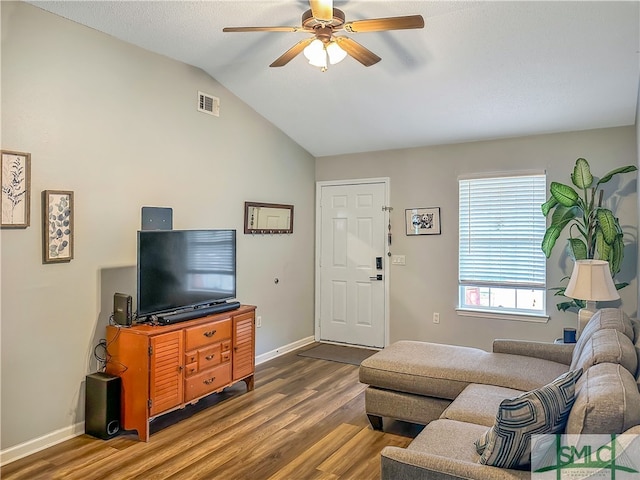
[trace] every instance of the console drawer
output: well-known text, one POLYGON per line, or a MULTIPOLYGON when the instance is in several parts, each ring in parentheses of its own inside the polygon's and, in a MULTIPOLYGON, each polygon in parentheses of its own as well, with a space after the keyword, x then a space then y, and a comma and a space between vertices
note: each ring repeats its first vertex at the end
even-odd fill
POLYGON ((231 364, 228 362, 190 377, 185 380, 185 402, 189 401, 215 391, 230 383, 231 379, 231 364))
POLYGON ((199 363, 195 362, 194 363, 190 363, 186 365, 185 366, 185 376, 190 376, 196 374, 198 371, 198 364, 199 363))
POLYGON ((219 364, 221 363, 221 344, 219 343, 209 347, 198 350, 198 362, 199 370, 201 371, 219 364))
POLYGON ((185 350, 189 351, 197 349, 203 346, 212 344, 231 337, 232 323, 231 318, 220 321, 212 322, 189 328, 185 330, 185 350))

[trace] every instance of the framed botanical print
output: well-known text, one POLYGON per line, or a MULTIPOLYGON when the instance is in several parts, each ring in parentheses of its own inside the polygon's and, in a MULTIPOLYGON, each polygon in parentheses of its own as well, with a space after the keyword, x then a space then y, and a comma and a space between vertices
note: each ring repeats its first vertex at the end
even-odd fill
POLYGON ((51 263, 68 262, 73 259, 74 247, 74 204, 72 191, 52 190, 44 190, 42 194, 43 240, 43 263, 51 263))
POLYGON ((1 150, 1 169, 0 176, 2 189, 1 198, 1 205, 0 226, 3 228, 27 228, 30 224, 30 198, 31 194, 30 189, 30 153, 25 153, 5 150, 1 150))

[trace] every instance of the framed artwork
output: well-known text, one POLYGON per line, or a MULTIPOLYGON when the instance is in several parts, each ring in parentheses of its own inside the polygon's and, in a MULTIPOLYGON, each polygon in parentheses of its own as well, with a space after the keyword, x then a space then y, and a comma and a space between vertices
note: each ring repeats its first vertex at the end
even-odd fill
POLYGON ((74 210, 73 191, 49 190, 44 190, 42 194, 43 241, 43 263, 51 263, 68 262, 73 259, 74 245, 74 210))
POLYGON ((421 208, 405 209, 406 224, 406 235, 438 235, 441 233, 440 220, 440 207, 431 207, 429 208, 421 208))
POLYGON ((31 194, 30 175, 30 154, 28 153, 1 150, 1 171, 0 175, 2 191, 1 196, 1 203, 0 226, 3 228, 27 228, 30 224, 30 198, 31 194))

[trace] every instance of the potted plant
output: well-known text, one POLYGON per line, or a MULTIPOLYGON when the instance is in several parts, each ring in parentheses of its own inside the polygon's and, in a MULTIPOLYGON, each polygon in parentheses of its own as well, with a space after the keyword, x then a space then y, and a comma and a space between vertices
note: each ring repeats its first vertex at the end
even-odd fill
MULTIPOLYGON (((551 212, 551 222, 545 233, 541 247, 546 257, 549 258, 551 252, 563 230, 568 226, 569 234, 567 249, 573 260, 594 259, 609 261, 612 278, 620 271, 624 254, 623 232, 613 212, 603 206, 603 190, 601 186, 619 174, 636 171, 637 167, 633 165, 618 168, 606 174, 595 183, 589 164, 584 158, 577 158, 571 178, 573 184, 578 190, 569 185, 557 182, 550 183, 550 197, 542 206, 542 213, 547 217, 551 212)), ((564 311, 572 307, 585 307, 580 299, 558 303, 557 308, 564 311)), ((565 287, 557 287, 555 295, 564 296, 565 287)), ((628 283, 618 283, 616 289, 623 288, 628 283)))

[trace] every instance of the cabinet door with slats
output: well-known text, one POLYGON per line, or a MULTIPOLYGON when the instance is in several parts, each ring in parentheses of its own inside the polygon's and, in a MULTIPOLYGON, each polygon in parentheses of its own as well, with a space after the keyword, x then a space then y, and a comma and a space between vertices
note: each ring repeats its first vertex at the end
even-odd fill
POLYGON ((184 356, 183 331, 175 331, 151 337, 150 382, 150 413, 151 417, 180 405, 183 401, 182 361, 184 356))
POLYGON ((232 356, 233 376, 234 381, 254 374, 255 358, 254 312, 244 314, 234 316, 233 321, 233 352, 232 356))

